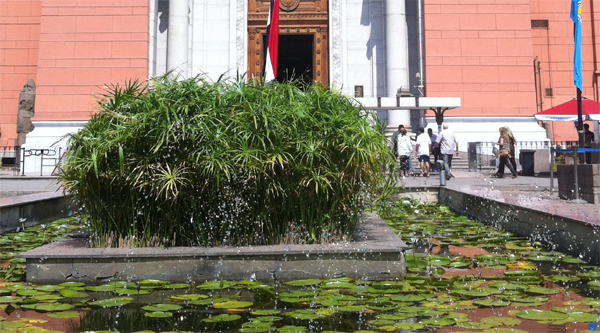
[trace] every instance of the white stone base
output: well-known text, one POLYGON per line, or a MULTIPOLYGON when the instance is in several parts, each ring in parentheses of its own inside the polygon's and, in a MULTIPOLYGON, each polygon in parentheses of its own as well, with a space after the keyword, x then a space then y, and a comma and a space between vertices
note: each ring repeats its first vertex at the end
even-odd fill
POLYGON ((33 121, 34 130, 27 135, 26 142, 22 147, 26 150, 21 156, 22 162, 24 159, 24 174, 27 176, 47 176, 51 175, 55 172, 56 164, 64 153, 67 147, 69 135, 76 132, 78 132, 88 121, 33 121), (42 160, 41 149, 44 149, 44 159, 42 168, 42 160))

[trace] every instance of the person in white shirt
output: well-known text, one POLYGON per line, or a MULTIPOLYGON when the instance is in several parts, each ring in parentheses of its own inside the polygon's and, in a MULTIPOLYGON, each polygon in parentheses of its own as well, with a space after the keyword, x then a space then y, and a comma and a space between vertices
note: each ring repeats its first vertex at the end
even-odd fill
POLYGON ((444 123, 442 132, 439 134, 434 147, 440 146, 440 152, 442 156, 444 164, 444 168, 446 172, 446 179, 448 180, 452 177, 454 177, 451 171, 451 163, 455 151, 458 157, 458 143, 453 132, 448 129, 448 125, 444 123))
POLYGON ((409 167, 410 155, 413 150, 412 145, 410 138, 406 135, 407 133, 406 129, 402 128, 399 135, 397 140, 398 144, 398 153, 400 160, 400 175, 404 177, 409 175, 409 167))
POLYGON ((420 127, 418 131, 418 136, 416 142, 416 154, 420 163, 420 176, 423 177, 423 170, 426 170, 425 176, 429 178, 430 168, 430 163, 431 143, 429 135, 425 135, 424 128, 420 127))

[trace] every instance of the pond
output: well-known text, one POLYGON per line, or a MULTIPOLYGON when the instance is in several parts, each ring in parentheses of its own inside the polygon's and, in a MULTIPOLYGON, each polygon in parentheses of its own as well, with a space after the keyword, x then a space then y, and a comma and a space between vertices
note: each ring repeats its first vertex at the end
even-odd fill
POLYGON ((112 282, 97 286, 75 283, 47 286, 33 286, 22 283, 24 276, 24 262, 13 258, 17 253, 60 238, 80 227, 75 217, 1 237, 4 282, 0 286, 0 332, 98 332, 102 331, 123 332, 421 332, 594 332, 599 318, 600 298, 600 269, 579 259, 546 249, 540 244, 453 214, 447 207, 400 200, 379 212, 388 224, 412 249, 406 256, 408 275, 404 281, 371 281, 342 278, 329 280, 305 280, 269 285, 254 281, 251 276, 240 277, 240 281, 213 281, 202 284, 170 284, 166 281, 112 282))

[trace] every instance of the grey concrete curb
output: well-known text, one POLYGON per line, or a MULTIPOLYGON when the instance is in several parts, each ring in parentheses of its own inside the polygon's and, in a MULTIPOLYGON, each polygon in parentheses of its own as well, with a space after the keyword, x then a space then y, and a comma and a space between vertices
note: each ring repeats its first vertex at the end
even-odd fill
POLYGON ((39 193, 12 197, 0 198, 0 234, 10 231, 14 231, 18 228, 31 226, 49 222, 72 215, 72 198, 69 196, 65 196, 60 192, 43 192, 39 193))
POLYGON ((490 224, 507 231, 512 232, 519 236, 531 238, 536 241, 540 241, 553 247, 557 250, 583 259, 592 263, 600 263, 600 240, 598 236, 600 232, 600 226, 583 221, 566 217, 536 209, 511 204, 443 187, 440 187, 439 198, 439 203, 446 205, 459 214, 468 216, 484 223, 490 224))
POLYGON ((256 280, 265 282, 286 281, 310 278, 324 279, 342 276, 373 280, 399 280, 405 277, 404 251, 408 248, 387 226, 379 217, 370 214, 366 221, 357 226, 352 242, 343 244, 319 245, 290 245, 239 247, 193 248, 138 248, 130 249, 108 248, 90 248, 86 240, 68 240, 43 246, 17 256, 26 259, 27 281, 36 284, 61 283, 67 281, 80 281, 88 283, 103 283, 107 280, 135 281, 147 279, 156 279, 177 282, 200 282, 217 279, 237 280, 247 278, 253 275, 256 280))

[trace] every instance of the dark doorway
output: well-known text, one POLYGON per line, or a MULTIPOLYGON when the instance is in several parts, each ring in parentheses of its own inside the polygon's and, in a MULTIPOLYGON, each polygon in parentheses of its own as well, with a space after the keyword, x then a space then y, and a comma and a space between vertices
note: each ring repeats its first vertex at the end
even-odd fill
POLYGON ((278 66, 277 81, 284 82, 291 80, 295 80, 299 81, 300 85, 305 86, 311 84, 313 80, 313 46, 314 39, 313 35, 279 35, 279 47, 278 66))

